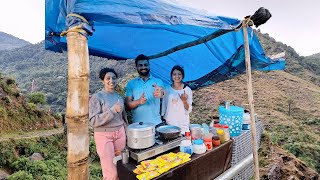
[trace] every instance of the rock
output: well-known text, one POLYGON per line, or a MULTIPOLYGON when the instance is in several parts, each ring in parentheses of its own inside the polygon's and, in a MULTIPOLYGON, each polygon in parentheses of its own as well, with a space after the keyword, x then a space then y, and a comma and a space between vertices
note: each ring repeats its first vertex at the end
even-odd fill
POLYGON ((29 157, 29 160, 32 161, 39 160, 43 160, 44 159, 40 153, 33 153, 32 156, 29 157))
POLYGON ((281 175, 280 170, 281 169, 278 164, 274 164, 270 169, 267 176, 269 180, 276 180, 281 179, 281 175))
POLYGON ((6 180, 7 176, 11 175, 5 171, 1 169, 0 170, 0 180, 6 180))

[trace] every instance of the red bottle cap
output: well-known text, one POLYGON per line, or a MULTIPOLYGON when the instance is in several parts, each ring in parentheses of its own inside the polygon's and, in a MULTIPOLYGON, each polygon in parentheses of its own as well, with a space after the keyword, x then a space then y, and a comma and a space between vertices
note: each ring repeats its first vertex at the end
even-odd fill
POLYGON ((191 136, 190 131, 185 131, 185 136, 187 137, 191 136))

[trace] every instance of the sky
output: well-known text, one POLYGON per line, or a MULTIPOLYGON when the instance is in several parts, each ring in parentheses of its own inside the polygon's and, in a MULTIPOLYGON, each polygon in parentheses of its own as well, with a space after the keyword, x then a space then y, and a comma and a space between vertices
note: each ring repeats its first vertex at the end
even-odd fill
MULTIPOLYGON (((311 55, 316 53, 320 53, 320 32, 320 25, 319 21, 320 15, 320 0, 171 0, 196 9, 203 10, 210 14, 219 15, 241 19, 247 15, 251 15, 260 7, 264 7, 270 11, 272 15, 271 19, 265 24, 258 27, 262 33, 267 33, 272 37, 279 41, 292 47, 296 50, 298 54, 305 56, 311 55)), ((45 0, 0 0, 0 31, 4 32, 33 43, 37 43, 44 40, 45 12, 45 0)))

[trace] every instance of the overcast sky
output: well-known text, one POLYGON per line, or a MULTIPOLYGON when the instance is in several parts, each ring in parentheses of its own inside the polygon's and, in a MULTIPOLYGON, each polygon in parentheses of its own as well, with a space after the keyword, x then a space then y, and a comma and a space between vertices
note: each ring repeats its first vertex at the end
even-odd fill
MULTIPOLYGON (((174 0, 182 3, 187 6, 204 10, 211 14, 221 15, 241 19, 247 15, 251 15, 260 7, 264 7, 270 10, 272 17, 267 23, 259 27, 262 33, 267 33, 278 41, 280 41, 292 47, 301 55, 305 56, 320 53, 320 33, 319 35, 320 27, 319 19, 320 17, 320 0, 174 0)), ((32 43, 36 43, 44 40, 44 31, 45 11, 44 13, 45 0, 0 0, 0 31, 8 33, 32 43)))

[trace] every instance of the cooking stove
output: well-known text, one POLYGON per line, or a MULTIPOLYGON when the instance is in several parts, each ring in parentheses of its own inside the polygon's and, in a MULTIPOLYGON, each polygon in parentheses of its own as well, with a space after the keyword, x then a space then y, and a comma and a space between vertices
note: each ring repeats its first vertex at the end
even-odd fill
POLYGON ((154 145, 148 148, 144 149, 134 149, 128 148, 130 152, 130 157, 139 162, 144 160, 150 158, 167 151, 177 147, 179 146, 181 141, 185 139, 185 137, 180 136, 176 138, 171 140, 160 139, 159 137, 156 137, 156 140, 154 145))

